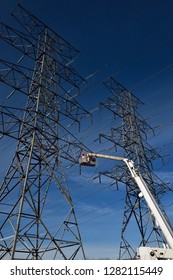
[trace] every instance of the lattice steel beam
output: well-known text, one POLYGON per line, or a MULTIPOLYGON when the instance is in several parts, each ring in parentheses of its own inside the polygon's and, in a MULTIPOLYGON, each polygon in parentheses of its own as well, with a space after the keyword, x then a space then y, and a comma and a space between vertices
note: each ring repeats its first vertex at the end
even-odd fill
POLYGON ((0 259, 64 259, 85 258, 79 229, 69 188, 67 182, 64 167, 66 161, 77 162, 83 146, 82 142, 75 135, 80 128, 80 119, 92 115, 73 97, 86 82, 71 65, 73 58, 79 52, 66 41, 25 9, 19 5, 12 15, 17 21, 23 30, 17 29, 1 24, 0 31, 0 38, 16 49, 22 55, 16 63, 0 59, 0 81, 12 88, 8 96, 8 100, 15 94, 16 98, 20 99, 20 94, 27 97, 25 108, 0 105, 0 138, 8 136, 16 140, 16 147, 13 158, 0 187, 0 259), (49 214, 53 210, 53 215, 49 214))
MULTIPOLYGON (((112 97, 101 103, 101 106, 111 111, 115 119, 115 124, 110 130, 109 134, 100 133, 99 137, 100 143, 104 138, 113 143, 115 149, 120 148, 124 155, 126 157, 134 161, 139 171, 147 183, 152 193, 155 197, 163 212, 164 212, 163 208, 160 203, 159 196, 168 191, 172 191, 168 186, 153 173, 152 168, 152 163, 154 159, 162 158, 157 152, 157 151, 148 144, 147 139, 147 135, 151 128, 145 120, 140 115, 137 110, 137 106, 142 103, 139 99, 122 85, 110 76, 104 83, 107 89, 112 93, 112 97), (121 120, 121 126, 119 123, 121 120)), ((139 191, 129 172, 126 167, 119 165, 108 171, 100 172, 99 176, 100 180, 103 175, 115 180, 117 188, 119 183, 122 183, 126 185, 126 193, 124 209, 124 214, 121 235, 121 239, 119 255, 119 259, 132 259, 136 257, 136 243, 130 239, 131 233, 131 225, 136 226, 136 236, 138 236, 138 247, 143 246, 154 246, 158 247, 166 246, 166 241, 152 214, 148 208, 144 199, 140 196, 139 191)))

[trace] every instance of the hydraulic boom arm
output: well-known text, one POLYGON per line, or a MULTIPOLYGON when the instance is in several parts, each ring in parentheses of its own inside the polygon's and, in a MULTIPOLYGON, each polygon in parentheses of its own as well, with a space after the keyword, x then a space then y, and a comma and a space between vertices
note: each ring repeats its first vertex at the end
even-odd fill
MULTIPOLYGON (((154 197, 150 191, 146 183, 140 174, 139 175, 135 169, 134 163, 133 161, 126 158, 119 157, 115 156, 104 155, 95 153, 88 153, 85 157, 85 166, 87 161, 88 164, 86 165, 90 166, 90 162, 92 162, 92 167, 93 165, 93 159, 96 158, 102 158, 120 161, 123 161, 127 166, 130 172, 132 177, 135 181, 141 192, 147 203, 149 208, 154 216, 155 219, 157 223, 161 229, 164 236, 171 250, 172 248, 173 250, 173 231, 171 226, 166 218, 163 214, 158 205, 154 197)), ((82 161, 80 164, 82 165, 82 161)))

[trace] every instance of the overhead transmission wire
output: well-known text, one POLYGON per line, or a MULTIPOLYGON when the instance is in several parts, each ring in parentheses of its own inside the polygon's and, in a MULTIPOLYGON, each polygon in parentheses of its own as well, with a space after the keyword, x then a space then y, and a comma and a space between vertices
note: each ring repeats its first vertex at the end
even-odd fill
MULTIPOLYGON (((150 79, 154 78, 157 74, 159 74, 164 71, 168 68, 169 68, 169 66, 163 69, 163 70, 158 72, 153 75, 153 73, 150 78, 150 79)), ((147 81, 149 79, 148 77, 147 81)), ((171 66, 172 66, 172 65, 171 64, 171 66)), ((145 80, 145 82, 146 82, 146 81, 145 80)))
MULTIPOLYGON (((88 195, 88 190, 84 196, 82 195, 78 195, 78 197, 80 197, 76 202, 78 204, 82 200, 87 197, 94 196, 92 195, 102 191, 106 189, 110 186, 110 183, 105 184, 104 182, 105 187, 104 185, 104 187, 99 189, 100 190, 92 191, 92 192, 90 191, 88 195)), ((51 206, 52 204, 52 202, 57 200, 60 196, 60 194, 54 194, 52 199, 52 197, 51 197, 47 200, 46 201, 46 205, 50 204, 51 206)), ((66 208, 64 207, 60 207, 59 210, 60 211, 66 208)), ((18 197, 18 195, 17 193, 15 197, 13 194, 13 200, 16 197, 18 197)), ((9 200, 5 202, 7 203, 8 202, 12 202, 10 197, 9 200)), ((53 212, 52 210, 51 213, 56 213, 56 208, 53 212)), ((29 206, 24 210, 28 210, 30 209, 29 206)), ((77 197, 75 196, 73 196, 73 200, 74 198, 76 199, 77 197)), ((98 182, 97 185, 100 185, 98 182)), ((43 216, 46 217, 46 215, 43 216)), ((100 209, 102 208, 101 206, 100 209)))
MULTIPOLYGON (((51 200, 49 203, 51 203, 53 201, 51 200)), ((57 196, 58 197, 53 200, 55 200, 59 197, 57 196)), ((17 193, 16 196, 18 196, 17 193)), ((92 195, 91 193, 90 195, 92 195)), ((14 197, 13 196, 13 198, 14 198, 14 197)))
MULTIPOLYGON (((115 204, 115 203, 123 201, 125 199, 119 199, 121 200, 111 202, 111 203, 106 204, 103 206, 98 207, 95 209, 93 209, 87 213, 80 215, 77 217, 80 218, 86 216, 90 216, 92 211, 92 214, 101 210, 102 209, 106 208, 108 206, 115 204)), ((84 195, 86 196, 82 197, 77 201, 76 201, 75 205, 79 205, 77 204, 81 203, 82 199, 93 195, 93 194, 103 191, 103 189, 102 189, 95 191, 89 194, 90 195, 84 195)), ((53 205, 52 208, 53 209, 49 209, 49 214, 53 215, 54 212, 57 216, 57 211, 53 205), (50 210, 54 209, 53 211, 50 210)), ((59 196, 60 198, 60 195, 58 195, 57 197, 52 200, 51 198, 49 202, 46 201, 46 205, 50 203, 52 206, 52 202, 56 200, 58 197, 59 196)), ((59 207, 58 210, 58 214, 63 210, 67 208, 65 207, 59 207)), ((104 214, 105 215, 107 215, 113 212, 117 212, 116 208, 115 210, 111 210, 104 214)), ((42 218, 46 218, 47 217, 47 213, 43 215, 42 214, 42 218)), ((26 210, 24 211, 31 209, 28 207, 24 209, 26 210)), ((54 226, 50 228, 53 228, 57 225, 54 226)), ((97 219, 97 217, 93 218, 96 219, 97 219)), ((107 187, 108 186, 104 187, 107 188, 107 187)), ((89 221, 91 220, 90 218, 89 221)), ((74 200, 74 197, 73 198, 74 200)), ((76 210, 76 207, 75 208, 76 210)))
MULTIPOLYGON (((172 68, 173 64, 171 64, 167 65, 168 66, 162 68, 162 69, 158 71, 153 74, 152 74, 146 78, 144 79, 140 82, 139 82, 132 87, 133 90, 140 87, 141 86, 150 80, 154 79, 155 78, 164 72, 171 68, 172 68)), ((166 127, 168 125, 172 125, 173 121, 171 121, 167 124, 163 124, 165 125, 162 127, 166 127)), ((98 86, 98 85, 99 84, 95 85, 98 86)), ((165 111, 166 113, 166 110, 165 111)))
MULTIPOLYGON (((78 218, 82 218, 87 216, 91 216, 91 212, 93 216, 93 213, 97 212, 105 208, 118 202, 121 202, 125 200, 123 199, 119 199, 118 201, 114 201, 110 203, 106 204, 103 206, 98 207, 98 205, 96 209, 93 209, 87 213, 83 214, 78 216, 78 218)), ((95 194, 99 192, 103 191, 103 189, 99 189, 101 190, 98 190, 86 195, 78 200, 78 201, 75 202, 75 205, 78 205, 78 203, 81 211, 81 207, 80 204, 83 198, 90 197, 88 196, 93 196, 93 194, 95 194)), ((115 209, 111 210, 101 216, 109 215, 111 213, 116 212, 120 210, 122 210, 122 208, 118 209, 115 209)), ((85 223, 92 220, 93 218, 89 219, 88 221, 80 222, 80 224, 83 223, 85 223)), ((50 213, 55 213, 57 214, 56 210, 50 213)), ((66 209, 62 207, 61 207, 59 210, 66 209)), ((101 217, 95 217, 94 220, 99 218, 101 217)), ((103 188, 105 189, 108 187, 106 186, 103 188)), ((54 226, 52 227, 50 228, 52 228, 56 227, 54 226)), ((74 200, 74 195, 73 198, 74 200)), ((76 207, 75 208, 76 210, 76 207)))
MULTIPOLYGON (((120 68, 111 73, 113 74, 109 74, 109 76, 113 76, 116 75, 129 66, 141 60, 146 54, 150 53, 156 49, 156 46, 153 46, 153 48, 148 49, 144 51, 135 57, 127 63, 119 67, 120 68)), ((155 74, 153 74, 141 81, 141 83, 144 83, 153 77, 163 72, 169 68, 172 67, 172 64, 162 69, 158 72, 155 74)), ((164 40, 161 41, 160 44, 157 44, 157 51, 160 46, 161 46, 166 42, 168 42, 173 39, 173 34, 172 31, 169 35, 169 37, 164 40)), ((102 69, 108 65, 106 63, 102 68, 98 69, 88 76, 87 78, 89 78, 93 76, 97 73, 101 72, 102 69)), ((152 34, 145 38, 147 39, 145 39, 147 42, 150 37, 152 38, 152 34)), ((93 87, 95 87, 99 86, 103 83, 101 82, 100 82, 93 87)), ((140 86, 139 82, 138 84, 134 85, 135 88, 140 86)), ((80 55, 84 55, 85 53, 85 51, 84 51, 80 53, 80 55)), ((165 28, 165 26, 162 28, 163 30, 167 28, 167 25, 165 28)), ((106 39, 105 35, 104 38, 105 39, 106 39)), ((92 47, 89 48, 92 49, 92 47)), ((88 53, 88 48, 87 51, 88 53)))
MULTIPOLYGON (((114 76, 118 74, 123 70, 131 65, 136 64, 134 63, 138 62, 144 57, 148 54, 152 52, 156 49, 156 46, 151 47, 153 48, 147 49, 145 47, 145 51, 144 51, 132 59, 127 63, 126 63, 121 66, 116 70, 109 74, 108 76, 114 76)), ((91 74, 86 77, 86 79, 88 79, 94 76, 98 73, 103 71, 103 68, 107 68, 108 64, 106 63, 105 65, 96 70, 91 74)), ((161 41, 160 44, 157 44, 157 50, 166 42, 170 42, 168 41, 173 40, 173 33, 170 33, 168 38, 164 40, 161 41)), ((95 87, 94 88, 99 86, 103 83, 101 82, 100 82, 95 85, 91 87, 95 87)), ((152 33, 150 36, 146 37, 145 41, 147 42, 150 37, 152 38, 152 33)), ((85 53, 85 51, 84 51, 80 53, 80 55, 84 55, 85 53)), ((166 28, 168 27, 164 27, 163 30, 166 28)), ((92 49, 91 47, 90 49, 92 49)))
MULTIPOLYGON (((172 67, 172 63, 171 65, 169 65, 158 72, 155 72, 157 73, 151 75, 147 78, 146 78, 140 83, 136 84, 133 88, 139 87, 140 86, 145 83, 149 80, 153 78, 167 70, 168 68, 172 67)), ((122 68, 117 72, 114 74, 113 75, 117 74, 118 73, 124 69, 124 67, 130 66, 129 65, 129 63, 123 66, 123 68, 122 68)), ((133 63, 131 62, 130 62, 131 65, 133 63)), ((101 83, 98 85, 97 86, 101 85, 101 83)), ((99 72, 98 70, 97 72, 99 72)), ((136 60, 135 61, 136 63, 136 60)))
MULTIPOLYGON (((111 202, 111 203, 106 204, 103 206, 97 207, 96 209, 92 209, 86 213, 85 213, 81 215, 77 215, 77 218, 81 218, 80 219, 84 217, 90 216, 91 217, 91 212, 92 214, 92 218, 88 219, 87 221, 82 221, 78 223, 80 224, 87 223, 93 221, 91 220, 95 220, 99 219, 104 216, 109 215, 112 213, 118 212, 122 212, 122 208, 115 209, 111 209, 109 210, 105 213, 101 215, 100 214, 100 212, 99 215, 100 216, 97 216, 93 218, 93 213, 99 212, 101 210, 105 209, 106 208, 111 205, 114 205, 115 203, 124 201, 124 199, 119 199, 121 200, 111 202)), ((56 227, 56 225, 50 227, 51 229, 56 227)), ((80 205, 80 209, 81 211, 81 207, 80 205)))
MULTIPOLYGON (((157 73, 151 75, 143 80, 139 83, 135 85, 134 85, 132 89, 136 88, 142 85, 142 84, 155 77, 159 74, 163 72, 168 69, 168 68, 173 66, 173 64, 172 64, 170 65, 169 65, 158 72, 155 72, 157 73)), ((122 70, 128 66, 129 66, 129 63, 126 63, 128 64, 126 64, 119 68, 119 70, 118 70, 114 73, 111 75, 115 75, 122 71, 122 70)), ((89 75, 88 78, 95 75, 97 73, 101 71, 102 70, 97 69, 99 70, 97 70, 92 74, 89 75)), ((130 62, 130 64, 136 63, 135 62, 138 60, 134 59, 130 62)), ((138 59, 141 59, 141 55, 142 57, 143 55, 144 54, 140 55, 139 54, 138 59)), ((103 83, 100 83, 96 85, 93 87, 99 86, 103 83)), ((157 48, 158 50, 158 46, 157 44, 157 48)), ((148 51, 151 52, 151 50, 148 51)), ((143 52, 146 53, 146 52, 147 51, 143 52)), ((106 64, 105 65, 106 67, 106 64)))
MULTIPOLYGON (((162 69, 158 71, 153 74, 152 74, 146 78, 142 80, 143 81, 137 83, 133 86, 132 87, 131 91, 132 90, 133 90, 140 87, 144 84, 150 80, 154 79, 155 78, 161 74, 168 69, 173 67, 173 63, 168 65, 167 66, 162 68, 162 69)), ((172 121, 171 120, 168 124, 164 124, 163 128, 164 127, 166 127, 168 125, 172 125, 172 121)), ((167 111, 168 110, 165 110, 165 114, 167 111)), ((171 111, 171 108, 170 109, 171 111)), ((159 113, 158 114, 159 116, 159 113)))
MULTIPOLYGON (((94 44, 92 41, 92 45, 89 48, 85 49, 82 51, 80 51, 79 57, 83 56, 84 55, 88 55, 88 51, 89 53, 94 47, 95 45, 97 48, 97 43, 101 43, 102 41, 106 41, 109 33, 109 37, 111 34, 115 35, 115 31, 113 30, 114 31, 109 31, 102 35, 101 39, 95 40, 94 39, 94 44)), ((117 71, 120 71, 126 67, 138 61, 138 59, 141 59, 141 56, 143 56, 143 54, 150 52, 151 50, 156 48, 154 45, 152 49, 151 48, 149 49, 145 48, 145 50, 142 54, 142 55, 140 54, 137 56, 135 57, 138 57, 134 59, 134 58, 127 63, 123 65, 119 68, 119 70, 116 70, 116 72, 117 74, 117 71)), ((144 42, 152 41, 151 40, 153 37, 153 33, 150 32, 150 33, 145 37, 144 42)), ((161 45, 166 41, 168 42, 173 39, 173 33, 170 33, 168 38, 164 40, 163 39, 161 43, 160 41, 160 45, 161 45)), ((164 21, 165 26, 161 25, 163 26, 159 29, 159 35, 162 30, 164 31, 167 28, 166 21, 164 21)), ((133 14, 133 9, 132 11, 131 9, 132 13, 129 10, 129 15, 132 14, 133 14)), ((141 5, 145 3, 143 2, 144 3, 140 4, 140 8, 142 8, 143 5, 141 5)), ((94 72, 97 73, 95 72, 100 72, 100 71, 99 69, 94 72)), ((102 67, 105 67, 109 64, 106 64, 102 67)), ((157 50, 159 45, 157 43, 157 50)), ((136 43, 136 41, 134 44, 135 47, 136 43)), ((148 5, 147 8, 148 10, 148 5)), ((168 17, 167 19, 169 20, 168 17)), ((132 47, 133 49, 133 44, 132 47)), ((144 44, 146 45, 148 44, 144 44)), ((143 14, 143 11, 142 12, 143 14)), ((169 22, 168 23, 169 25, 169 22)), ((165 35, 165 32, 164 33, 165 35)))
MULTIPOLYGON (((133 86, 132 85, 132 90, 138 88, 150 80, 151 80, 162 74, 164 72, 169 69, 173 66, 173 64, 171 64, 167 65, 166 67, 164 67, 160 70, 151 75, 144 79, 140 82, 139 82, 133 86)), ((163 124, 161 128, 163 128, 169 125, 172 125, 172 121, 168 121, 170 122, 168 123, 163 124)), ((100 85, 96 85, 96 87, 99 86, 101 86, 102 83, 98 84, 100 85)), ((160 127, 155 128, 158 130, 160 127)), ((167 112, 167 110, 164 111, 167 112)), ((100 130, 102 129, 101 127, 100 130)))
MULTIPOLYGON (((95 193, 94 191, 93 193, 91 193, 88 195, 86 196, 90 196, 94 193, 95 193)), ((102 189, 99 190, 102 191, 102 189)), ((52 201, 48 202, 51 203, 51 202, 52 201)), ((98 192, 97 190, 96 193, 98 192)), ((91 177, 93 177, 92 175, 91 177)), ((110 185, 110 184, 109 183, 109 185, 110 185)), ((55 199, 56 201, 56 198, 55 199)), ((46 202, 46 204, 47 204, 47 203, 46 202)))

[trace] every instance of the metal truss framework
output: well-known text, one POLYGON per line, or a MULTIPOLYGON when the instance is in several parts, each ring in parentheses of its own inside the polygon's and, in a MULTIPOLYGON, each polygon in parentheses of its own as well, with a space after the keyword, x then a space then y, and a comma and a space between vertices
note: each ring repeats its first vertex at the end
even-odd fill
MULTIPOLYGON (((123 156, 134 161, 136 166, 150 188, 150 190, 155 197, 163 212, 164 212, 158 197, 171 189, 152 172, 152 162, 156 159, 161 158, 157 151, 150 146, 147 142, 147 135, 151 130, 151 128, 145 120, 140 115, 137 110, 138 104, 142 103, 142 102, 117 81, 111 77, 104 82, 107 89, 112 93, 112 97, 107 99, 107 101, 101 104, 101 106, 111 111, 115 119, 115 126, 111 128, 109 135, 101 134, 99 136, 100 143, 102 141, 102 137, 112 142, 115 150, 119 149, 123 151, 123 156), (121 123, 121 125, 117 127, 116 123, 121 123)), ((136 256, 136 246, 135 237, 140 236, 138 247, 142 246, 159 247, 167 246, 166 245, 165 239, 152 214, 149 210, 145 201, 140 195, 140 191, 132 179, 128 169, 123 165, 117 165, 110 171, 106 171, 99 174, 100 178, 103 175, 115 180, 117 186, 120 182, 126 185, 126 191, 124 213, 121 236, 119 259, 134 259, 136 256), (129 239, 133 234, 133 240, 129 239), (133 228, 135 222, 136 228, 133 228)))
POLYGON ((0 59, 0 81, 12 88, 8 98, 15 96, 20 104, 20 94, 25 95, 27 100, 25 108, 20 107, 0 106, 0 138, 7 136, 16 140, 17 144, 13 158, 0 187, 0 259, 64 259, 85 258, 81 238, 72 200, 64 171, 64 165, 68 160, 72 166, 78 161, 83 144, 76 138, 75 134, 80 128, 80 121, 82 117, 90 116, 89 112, 80 105, 75 98, 79 93, 80 88, 86 85, 85 81, 71 65, 78 51, 56 33, 21 6, 19 4, 12 15, 19 25, 18 30, 2 23, 0 27, 0 38, 18 51, 20 57, 16 63, 0 59), (56 210, 56 215, 51 216, 50 205, 56 210))

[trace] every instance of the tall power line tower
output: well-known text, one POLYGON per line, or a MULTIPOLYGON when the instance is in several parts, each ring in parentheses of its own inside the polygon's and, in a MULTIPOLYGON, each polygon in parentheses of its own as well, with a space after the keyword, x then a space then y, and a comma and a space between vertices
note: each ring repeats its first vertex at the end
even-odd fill
MULTIPOLYGON (((105 134, 99 134, 100 143, 103 138, 113 143, 113 147, 120 152, 122 152, 124 157, 128 158, 134 161, 136 166, 149 186, 150 190, 156 199, 162 210, 164 212, 160 202, 159 196, 168 191, 170 191, 169 187, 162 182, 152 171, 152 163, 154 159, 161 158, 157 151, 150 146, 147 141, 147 134, 150 132, 151 128, 148 124, 140 115, 137 110, 137 108, 141 101, 122 85, 110 76, 104 83, 107 89, 112 93, 112 97, 109 98, 103 103, 101 105, 111 111, 115 119, 114 124, 110 131, 109 135, 105 134)), ((141 246, 160 247, 166 246, 165 239, 143 197, 141 197, 139 189, 132 179, 131 175, 125 165, 116 165, 112 170, 101 172, 100 176, 104 175, 115 180, 117 184, 121 183, 125 184, 126 188, 124 211, 122 228, 119 255, 119 259, 134 259, 136 256, 136 248, 141 246)))
POLYGON ((0 59, 0 81, 12 89, 7 98, 17 102, 20 106, 0 106, 0 137, 8 136, 16 140, 17 145, 12 160, 0 186, 0 259, 64 259, 85 258, 79 229, 70 192, 64 170, 65 164, 68 160, 72 166, 77 162, 81 151, 81 143, 75 136, 76 132, 80 127, 80 118, 89 114, 77 101, 75 97, 79 92, 80 87, 84 85, 85 81, 71 65, 78 51, 56 33, 25 9, 19 5, 12 14, 19 28, 11 27, 5 24, 0 25, 0 38, 18 51, 16 56, 17 62, 13 62, 0 59), (26 95, 26 106, 21 106, 21 99, 26 95))

